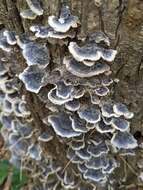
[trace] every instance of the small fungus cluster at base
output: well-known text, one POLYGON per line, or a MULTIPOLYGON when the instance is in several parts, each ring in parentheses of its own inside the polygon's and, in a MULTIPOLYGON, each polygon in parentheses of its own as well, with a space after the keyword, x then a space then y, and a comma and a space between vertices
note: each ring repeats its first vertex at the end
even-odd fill
MULTIPOLYGON (((13 47, 17 45, 25 62, 25 67, 18 75, 12 76, 9 74, 10 70, 9 66, 1 58, 0 65, 0 101, 1 109, 0 120, 3 126, 1 132, 5 140, 6 146, 11 152, 10 162, 17 167, 21 167, 32 175, 34 183, 32 190, 62 190, 67 189, 80 190, 87 189, 95 190, 97 186, 106 187, 107 183, 113 186, 113 181, 114 171, 120 167, 120 163, 115 154, 123 154, 123 150, 127 154, 131 156, 138 145, 137 141, 130 132, 130 120, 133 118, 134 114, 130 112, 125 104, 112 100, 111 89, 114 81, 111 77, 111 66, 118 51, 110 48, 110 41, 107 35, 102 32, 96 32, 88 35, 88 38, 82 41, 75 42, 76 30, 80 24, 78 18, 72 15, 68 6, 63 6, 58 16, 48 16, 48 26, 33 25, 29 28, 34 34, 34 38, 24 35, 19 35, 12 31, 4 30, 0 30, 0 47, 8 55, 13 52, 13 47), (34 120, 32 112, 36 112, 36 110, 31 110, 26 98, 21 92, 23 83, 25 88, 25 92, 37 97, 45 107, 45 112, 43 117, 39 118, 43 126, 37 126, 34 120), (67 39, 66 48, 66 53, 62 57, 58 57, 63 63, 51 61, 50 49, 46 43, 37 42, 41 38, 50 44, 50 39, 60 40, 65 42, 67 39), (50 147, 54 147, 52 151, 50 147), (58 149, 63 152, 56 151, 58 149)), ((33 19, 43 14, 43 10, 38 0, 26 0, 30 9, 21 12, 21 18, 33 19)), ((56 46, 52 42, 50 46, 56 46)))

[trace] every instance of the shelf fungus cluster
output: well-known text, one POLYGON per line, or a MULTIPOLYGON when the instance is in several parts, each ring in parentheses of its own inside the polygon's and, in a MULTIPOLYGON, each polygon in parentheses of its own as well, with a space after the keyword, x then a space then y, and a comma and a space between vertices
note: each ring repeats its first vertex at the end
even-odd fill
MULTIPOLYGON (((0 96, 1 114, 0 119, 3 126, 1 132, 6 142, 6 146, 11 152, 10 162, 18 167, 21 167, 31 173, 34 183, 33 190, 62 190, 66 189, 81 190, 94 190, 97 186, 103 188, 108 184, 114 187, 114 172, 120 167, 120 163, 117 159, 116 155, 133 155, 135 149, 138 145, 137 141, 130 131, 130 121, 134 115, 127 107, 124 103, 116 102, 112 99, 111 89, 114 81, 111 77, 111 66, 118 52, 110 47, 110 41, 107 35, 102 32, 96 32, 88 35, 84 41, 77 40, 76 32, 79 25, 79 21, 77 17, 72 15, 68 6, 63 6, 58 16, 48 16, 48 26, 32 25, 29 30, 33 32, 33 39, 23 34, 22 36, 4 29, 0 33, 0 47, 9 57, 15 45, 19 50, 24 59, 25 65, 17 75, 11 75, 9 66, 2 58, 0 64, 0 96), (31 108, 30 104, 35 104, 35 101, 28 102, 28 94, 35 97, 39 104, 38 111, 31 108), (68 40, 68 44, 60 45, 50 44, 49 38, 61 41, 68 40), (59 47, 62 54, 57 54, 50 49, 59 47), (45 43, 41 42, 43 37, 45 43)), ((26 0, 30 9, 20 14, 24 18, 35 19, 34 15, 43 15, 43 10, 38 0, 26 0)))

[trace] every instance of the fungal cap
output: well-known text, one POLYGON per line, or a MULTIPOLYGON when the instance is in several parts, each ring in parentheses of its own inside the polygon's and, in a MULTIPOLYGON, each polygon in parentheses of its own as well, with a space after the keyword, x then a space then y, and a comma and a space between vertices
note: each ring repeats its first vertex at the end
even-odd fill
POLYGON ((12 107, 12 103, 9 101, 5 99, 3 105, 3 111, 10 114, 10 112, 11 114, 13 110, 12 107))
POLYGON ((103 78, 102 81, 102 85, 105 86, 111 86, 109 85, 113 83, 113 80, 110 78, 103 78))
POLYGON ((109 162, 106 154, 104 155, 104 154, 99 157, 90 157, 92 158, 88 160, 85 164, 85 166, 89 169, 95 169, 96 170, 106 168, 108 166, 108 162, 109 162))
POLYGON ((69 17, 61 23, 58 18, 57 17, 52 15, 53 16, 49 16, 48 18, 48 22, 51 27, 57 32, 65 33, 66 32, 72 27, 72 28, 76 28, 77 26, 78 18, 74 16, 71 16, 69 17))
POLYGON ((16 36, 15 32, 6 30, 3 32, 3 34, 6 38, 9 45, 15 45, 16 43, 16 36))
POLYGON ((29 7, 35 14, 41 16, 39 15, 43 15, 43 10, 40 4, 39 0, 26 0, 27 3, 29 7))
POLYGON ((100 104, 100 100, 99 96, 97 96, 95 92, 90 92, 91 102, 92 104, 99 105, 100 104))
POLYGON ((41 69, 36 65, 32 65, 32 66, 27 67, 23 72, 19 74, 19 79, 25 84, 25 88, 29 91, 31 92, 38 93, 44 84, 44 71, 41 69))
POLYGON ((102 74, 110 70, 110 68, 107 64, 103 63, 97 63, 91 67, 85 65, 73 59, 70 59, 64 58, 63 63, 65 64, 67 71, 68 71, 74 75, 78 77, 85 78, 87 78, 102 74))
POLYGON ((53 138, 54 137, 50 134, 46 132, 43 132, 38 138, 38 140, 44 142, 48 142, 52 140, 53 138))
POLYGON ((36 160, 41 160, 41 155, 42 151, 40 147, 40 146, 32 144, 31 144, 28 149, 28 155, 32 158, 36 160))
POLYGON ((35 36, 39 38, 46 38, 50 37, 50 35, 55 31, 50 27, 49 26, 47 27, 36 25, 34 25, 30 27, 30 30, 33 32, 35 32, 35 36))
POLYGON ((9 131, 13 130, 12 129, 12 124, 11 126, 12 122, 12 118, 13 120, 12 116, 8 115, 4 113, 1 113, 0 118, 0 120, 3 126, 4 127, 9 131))
POLYGON ((9 44, 8 44, 6 39, 0 39, 0 47, 3 51, 10 52, 11 50, 11 48, 9 44))
POLYGON ((78 111, 78 114, 80 118, 85 120, 86 122, 94 124, 98 123, 101 119, 101 116, 99 111, 96 107, 92 106, 94 107, 88 107, 84 109, 78 111))
POLYGON ((83 163, 83 160, 74 153, 76 152, 69 147, 67 153, 67 157, 70 161, 71 160, 72 163, 83 163))
POLYGON ((106 178, 105 174, 103 174, 101 170, 97 170, 89 169, 83 174, 85 175, 83 175, 85 179, 89 179, 96 182, 100 182, 101 180, 105 180, 106 178))
POLYGON ((110 92, 108 88, 105 86, 103 86, 95 89, 95 93, 99 96, 105 96, 110 92))
POLYGON ((102 172, 105 174, 111 174, 114 170, 114 169, 118 167, 118 165, 116 161, 114 160, 116 159, 110 158, 108 162, 108 164, 106 168, 103 168, 102 172))
POLYGON ((76 111, 80 108, 80 104, 78 100, 74 99, 71 101, 67 101, 69 102, 65 103, 65 108, 70 111, 76 111))
POLYGON ((116 50, 108 49, 104 49, 102 50, 101 48, 101 57, 106 61, 110 62, 114 61, 115 57, 117 53, 117 51, 116 50))
POLYGON ((28 36, 28 35, 24 33, 25 34, 17 35, 15 36, 17 41, 17 45, 22 49, 24 49, 28 43, 32 42, 31 41, 28 36))
POLYGON ((30 9, 25 9, 27 10, 22 10, 24 11, 20 12, 20 16, 25 19, 35 20, 34 19, 38 16, 30 9))
POLYGON ((81 135, 80 134, 80 133, 73 130, 72 125, 72 123, 69 117, 66 113, 60 113, 57 115, 51 115, 48 117, 48 121, 51 125, 56 133, 58 135, 62 137, 66 137, 69 138, 77 136, 81 135))
POLYGON ((87 151, 87 147, 82 148, 84 149, 76 150, 75 152, 77 156, 84 160, 89 160, 91 156, 89 152, 87 151))
POLYGON ((69 6, 67 6, 63 5, 60 11, 59 20, 61 23, 64 23, 66 19, 67 19, 71 16, 71 12, 70 11, 69 6))
POLYGON ((87 168, 84 163, 80 164, 79 162, 78 166, 78 170, 82 173, 85 173, 87 170, 87 168))
POLYGON ((38 44, 34 42, 30 42, 26 44, 25 45, 23 49, 23 57, 26 59, 27 63, 29 66, 34 65, 39 65, 39 67, 45 68, 49 63, 49 52, 47 48, 48 47, 38 45, 38 44))
POLYGON ((57 105, 61 105, 66 104, 64 103, 74 100, 72 99, 74 98, 70 97, 66 99, 61 98, 56 95, 56 87, 52 89, 51 89, 48 94, 48 98, 52 103, 57 105))
POLYGON ((13 145, 19 141, 20 137, 21 136, 17 133, 13 132, 14 133, 10 133, 8 139, 8 141, 9 145, 13 145))
POLYGON ((86 133, 88 130, 86 127, 86 122, 83 120, 82 120, 79 118, 75 116, 76 117, 72 116, 74 117, 70 117, 72 123, 72 127, 74 131, 82 133, 86 133))
POLYGON ((116 116, 116 115, 113 110, 113 106, 112 103, 108 102, 110 103, 103 103, 103 105, 101 107, 102 115, 105 117, 110 118, 114 116, 116 116))
POLYGON ((137 147, 138 146, 137 141, 132 135, 132 134, 126 131, 127 132, 123 132, 117 131, 119 132, 116 132, 113 136, 111 140, 111 144, 119 149, 123 148, 124 149, 133 149, 137 147))
POLYGON ((90 66, 89 67, 94 65, 96 63, 94 61, 84 60, 83 62, 86 66, 90 66))
POLYGON ((112 133, 116 130, 109 125, 107 125, 102 121, 101 121, 95 126, 97 127, 95 127, 98 132, 103 133, 110 133, 108 132, 112 133))
POLYGON ((116 114, 120 116, 123 115, 125 118, 130 119, 134 116, 134 114, 128 110, 127 106, 124 104, 120 103, 116 103, 115 105, 114 103, 113 109, 116 114))
POLYGON ((128 130, 130 125, 129 126, 129 122, 127 120, 120 118, 112 118, 111 124, 114 128, 123 132, 128 130))
POLYGON ((102 155, 103 154, 104 154, 108 153, 109 149, 109 148, 106 144, 105 142, 102 142, 98 144, 97 145, 93 143, 88 146, 88 152, 94 157, 98 157, 102 155))
POLYGON ((66 81, 58 81, 56 84, 56 95, 61 98, 64 99, 65 99, 69 98, 73 90, 73 87, 70 85, 68 85, 64 82, 66 81))
POLYGON ((101 52, 100 52, 98 47, 96 46, 91 45, 90 47, 90 45, 88 46, 79 47, 76 43, 77 42, 70 42, 68 47, 69 51, 72 55, 77 61, 85 61, 83 60, 95 61, 99 60, 101 56, 101 52))

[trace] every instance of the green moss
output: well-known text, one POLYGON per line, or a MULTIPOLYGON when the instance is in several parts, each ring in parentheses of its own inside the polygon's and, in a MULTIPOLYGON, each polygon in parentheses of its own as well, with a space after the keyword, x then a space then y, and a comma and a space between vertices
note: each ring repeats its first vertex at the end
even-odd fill
POLYGON ((29 178, 25 177, 27 176, 22 173, 22 176, 19 169, 15 168, 13 168, 13 173, 12 184, 12 188, 10 189, 14 190, 18 190, 23 186, 25 185, 28 179, 29 178))

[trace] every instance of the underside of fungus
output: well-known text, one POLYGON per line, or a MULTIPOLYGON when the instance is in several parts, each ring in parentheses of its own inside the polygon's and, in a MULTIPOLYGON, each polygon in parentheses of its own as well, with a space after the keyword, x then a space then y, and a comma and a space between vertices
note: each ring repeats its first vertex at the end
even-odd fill
MULTIPOLYGON (((68 6, 63 6, 58 16, 52 15, 48 17, 48 26, 31 25, 30 30, 33 35, 32 39, 26 35, 18 35, 13 31, 9 31, 5 29, 0 31, 0 47, 9 57, 14 54, 13 47, 16 47, 20 52, 24 62, 24 67, 20 68, 18 74, 11 75, 9 65, 2 58, 0 61, 0 101, 1 109, 0 120, 3 125, 1 132, 4 138, 7 147, 11 152, 10 162, 18 168, 23 164, 22 168, 32 176, 34 172, 38 172, 37 183, 33 185, 32 190, 57 190, 61 189, 86 190, 94 190, 96 186, 105 187, 107 183, 113 186, 114 173, 120 166, 120 162, 115 155, 134 149, 138 146, 137 141, 131 133, 130 129, 131 119, 134 115, 123 102, 115 102, 112 98, 112 93, 111 89, 114 83, 110 74, 112 73, 111 66, 114 62, 117 50, 110 46, 110 41, 108 36, 102 32, 96 32, 89 34, 87 39, 75 41, 76 32, 80 24, 79 19, 71 14, 68 6), (69 40, 64 49, 65 54, 58 56, 57 60, 53 60, 53 54, 52 56, 49 48, 57 46, 49 41, 50 38, 61 41, 69 40), (38 104, 39 110, 29 109, 31 104, 38 104), (40 113, 40 109, 45 109, 44 114, 40 113), (34 121, 38 117, 41 122, 34 121), (102 46, 103 41, 106 45, 102 46), (44 43, 41 39, 45 39, 44 43)), ((34 19, 38 16, 42 15, 44 11, 39 0, 25 0, 30 8, 22 11, 20 15, 24 19, 34 19)), ((56 48, 60 47, 62 43, 56 48)))

